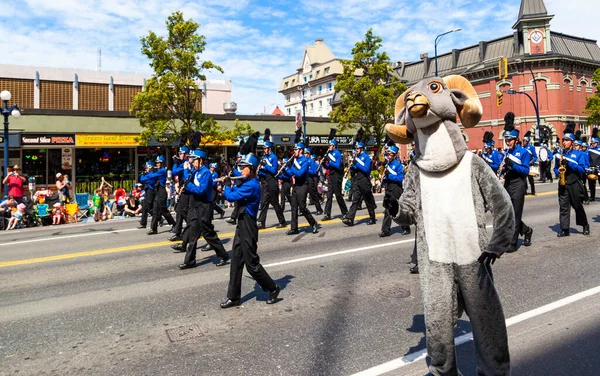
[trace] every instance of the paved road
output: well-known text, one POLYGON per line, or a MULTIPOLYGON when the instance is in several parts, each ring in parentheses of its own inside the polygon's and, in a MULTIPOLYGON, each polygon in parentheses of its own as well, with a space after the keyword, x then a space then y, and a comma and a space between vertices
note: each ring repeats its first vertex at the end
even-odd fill
MULTIPOLYGON (((399 367, 403 360, 415 358, 424 347, 422 307, 418 276, 408 274, 408 262, 415 238, 395 233, 391 238, 378 238, 379 226, 367 226, 365 221, 350 229, 337 220, 324 223, 320 233, 285 236, 284 231, 271 228, 261 232, 259 250, 263 264, 282 287, 281 302, 271 306, 264 304, 267 296, 249 277, 243 279, 243 306, 223 311, 217 304, 225 298, 229 268, 216 268, 214 252, 199 252, 200 268, 183 271, 176 269, 184 256, 169 249, 165 233, 149 237, 131 220, 24 230, 0 234, 0 375, 349 375, 367 370, 372 375, 384 372, 373 368, 396 359, 388 374, 426 374, 424 359, 399 367)), ((538 185, 538 197, 527 196, 524 220, 535 229, 532 246, 502 257, 494 266, 494 274, 508 320, 514 374, 540 375, 557 374, 596 375, 600 362, 593 351, 600 346, 599 296, 594 289, 600 286, 598 235, 600 231, 600 201, 586 207, 593 235, 583 237, 575 227, 570 238, 556 239, 558 212, 555 185, 538 185), (555 302, 585 291, 587 295, 561 305, 555 302), (530 311, 547 306, 542 313, 530 311)), ((468 341, 459 346, 459 361, 464 375, 474 375, 473 345, 468 341)), ((226 248, 230 250, 234 227, 219 220, 215 222, 226 248)), ((458 338, 471 332, 467 318, 463 317, 456 330, 458 338)), ((268 225, 275 225, 276 216, 270 211, 268 225)))

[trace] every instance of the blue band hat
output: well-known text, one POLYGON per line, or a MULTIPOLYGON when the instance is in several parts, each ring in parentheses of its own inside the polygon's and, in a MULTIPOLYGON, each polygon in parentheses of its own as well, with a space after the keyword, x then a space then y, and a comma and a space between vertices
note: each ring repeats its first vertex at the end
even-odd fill
POLYGON ((516 129, 514 127, 514 118, 515 116, 513 112, 507 112, 504 117, 505 122, 504 129, 505 133, 504 134, 504 138, 507 139, 516 139, 519 137, 519 133, 521 133, 516 129))
POLYGON ((149 160, 150 161, 146 161, 145 165, 147 168, 151 168, 155 166, 154 162, 149 160))
POLYGON ((179 154, 184 154, 185 152, 185 154, 189 153, 190 149, 188 146, 184 145, 179 148, 179 154))
POLYGON ((399 150, 393 140, 389 139, 389 138, 386 134, 386 138, 385 145, 386 143, 387 152, 390 153, 397 154, 399 150))
POLYGON ((208 151, 204 149, 195 149, 190 152, 190 158, 195 159, 200 159, 198 158, 206 159, 208 155, 208 151))
POLYGON ((218 164, 213 162, 214 163, 210 163, 209 166, 211 168, 216 168, 214 169, 218 168, 218 164))
POLYGON ((524 135, 523 140, 524 141, 530 142, 531 140, 531 131, 527 131, 524 135))
POLYGON ((357 141, 355 147, 358 148, 362 148, 364 149, 365 147, 365 143, 361 141, 358 142, 357 141))
POLYGON ((600 138, 598 135, 598 128, 593 128, 592 131, 591 138, 590 142, 593 143, 600 143, 600 138))
POLYGON ((564 132, 563 139, 564 140, 568 140, 573 141, 576 139, 575 132, 575 123, 571 121, 570 121, 566 124, 564 132))
POLYGON ((393 145, 394 146, 389 146, 388 149, 389 152, 394 154, 398 154, 399 149, 398 148, 397 146, 393 145))
POLYGON ((311 149, 308 147, 307 146, 304 150, 305 153, 312 154, 311 149))
POLYGON ((155 162, 158 163, 162 163, 164 164, 166 160, 166 158, 164 156, 160 155, 158 156, 157 157, 155 162))
POLYGON ((581 146, 584 147, 589 148, 589 144, 586 142, 582 142, 581 146))
POLYGON ((258 158, 254 155, 254 154, 250 153, 242 156, 242 161, 241 159, 238 163, 239 166, 252 166, 256 169, 258 166, 260 162, 258 158))
POLYGON ((294 146, 294 148, 295 150, 300 149, 305 149, 305 146, 303 142, 297 142, 294 146))
POLYGON ((328 139, 329 140, 328 143, 330 145, 338 146, 338 141, 334 139, 337 131, 335 128, 330 128, 330 133, 328 139))

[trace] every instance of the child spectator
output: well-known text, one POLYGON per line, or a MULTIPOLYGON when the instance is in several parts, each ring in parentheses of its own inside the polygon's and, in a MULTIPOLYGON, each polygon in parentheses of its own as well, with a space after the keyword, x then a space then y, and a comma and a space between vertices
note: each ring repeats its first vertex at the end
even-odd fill
POLYGON ((9 220, 6 230, 10 230, 15 228, 21 224, 25 210, 26 206, 22 203, 17 205, 16 209, 12 212, 12 216, 9 220))
POLYGON ((96 222, 100 220, 102 215, 104 204, 103 206, 102 190, 101 188, 97 188, 93 197, 92 198, 93 207, 94 215, 94 221, 97 221, 96 222))
POLYGON ((62 207, 60 203, 55 203, 53 206, 52 212, 52 216, 53 220, 52 224, 55 225, 63 224, 65 219, 65 215, 64 208, 62 207))

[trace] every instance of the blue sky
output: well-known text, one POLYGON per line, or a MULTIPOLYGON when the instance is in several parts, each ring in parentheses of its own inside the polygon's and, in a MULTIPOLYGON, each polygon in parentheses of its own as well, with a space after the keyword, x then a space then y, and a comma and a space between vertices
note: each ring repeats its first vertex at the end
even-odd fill
MULTIPOLYGON (((206 73, 209 78, 233 80, 233 101, 238 103, 238 114, 262 113, 265 106, 278 103, 283 107, 283 98, 278 91, 282 77, 292 74, 300 66, 305 46, 313 44, 315 39, 323 38, 337 58, 348 58, 353 44, 362 39, 369 28, 383 38, 383 48, 393 61, 415 61, 424 51, 433 56, 433 42, 437 34, 458 27, 464 30, 445 37, 438 46, 439 53, 510 34, 519 10, 520 0, 464 0, 414 1, 398 0, 324 0, 272 1, 230 0, 146 0, 142 1, 112 0, 5 0, 0 18, 0 33, 4 43, 0 63, 96 70, 98 48, 102 48, 102 70, 151 73, 148 62, 140 53, 139 38, 151 30, 163 35, 165 18, 173 11, 178 10, 201 24, 199 32, 207 37, 207 49, 202 57, 222 66, 225 73, 206 73)), ((553 31, 599 40, 600 30, 594 22, 600 12, 600 0, 545 0, 549 13, 556 15, 550 25, 553 31)))

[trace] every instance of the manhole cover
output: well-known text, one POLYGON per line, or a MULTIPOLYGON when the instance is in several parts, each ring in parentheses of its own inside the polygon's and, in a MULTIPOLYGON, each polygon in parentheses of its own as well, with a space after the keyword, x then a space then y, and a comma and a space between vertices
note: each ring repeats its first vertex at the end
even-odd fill
POLYGON ((167 328, 166 333, 171 343, 187 340, 200 337, 203 335, 197 325, 188 325, 186 326, 181 326, 176 328, 168 329, 167 328))
POLYGON ((406 298, 410 296, 411 294, 409 290, 403 288, 397 287, 387 287, 379 290, 379 294, 386 297, 397 298, 406 298))

